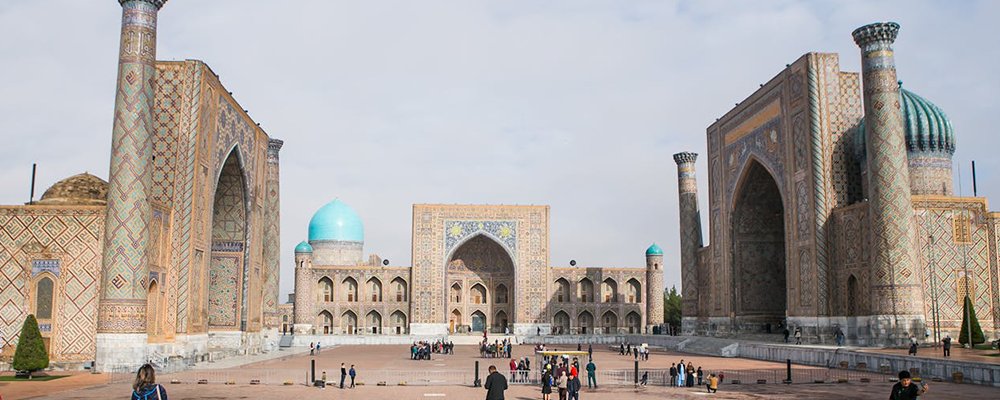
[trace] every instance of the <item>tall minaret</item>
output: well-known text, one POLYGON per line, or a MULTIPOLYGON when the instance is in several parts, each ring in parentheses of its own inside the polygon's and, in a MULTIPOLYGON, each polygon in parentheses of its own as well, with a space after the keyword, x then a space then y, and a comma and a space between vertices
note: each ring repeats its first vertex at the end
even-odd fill
POLYGON ((861 50, 862 64, 870 216, 873 248, 871 260, 870 293, 874 335, 886 344, 899 344, 907 340, 910 333, 922 338, 924 331, 924 324, 919 272, 914 263, 913 209, 902 113, 892 45, 897 36, 899 25, 892 22, 871 24, 856 29, 852 35, 861 50))
POLYGON ((316 300, 311 290, 315 284, 312 279, 310 271, 313 257, 313 250, 309 242, 303 241, 295 247, 295 280, 294 284, 295 296, 293 307, 294 332, 301 334, 310 334, 312 329, 312 323, 316 317, 312 307, 316 300))
POLYGON ((107 207, 104 232, 103 257, 96 339, 96 361, 99 371, 118 366, 139 366, 147 360, 146 299, 149 269, 146 257, 150 211, 147 193, 151 183, 151 144, 155 70, 157 13, 167 0, 118 0, 123 8, 115 108, 114 113, 107 207))
POLYGON ((267 153, 264 218, 263 245, 264 274, 263 287, 263 304, 264 326, 268 328, 276 328, 280 326, 277 309, 278 303, 280 267, 280 201, 279 172, 279 152, 284 142, 277 139, 269 139, 267 153))
POLYGON ((674 160, 677 164, 678 170, 680 246, 682 285, 682 331, 690 333, 695 329, 694 323, 698 315, 698 272, 697 251, 703 246, 700 214, 698 205, 697 186, 695 171, 695 164, 698 154, 691 152, 682 152, 673 155, 674 160))
POLYGON ((664 322, 664 305, 663 262, 663 252, 661 248, 654 243, 646 251, 646 291, 645 295, 646 303, 646 334, 653 334, 653 327, 662 325, 664 322))

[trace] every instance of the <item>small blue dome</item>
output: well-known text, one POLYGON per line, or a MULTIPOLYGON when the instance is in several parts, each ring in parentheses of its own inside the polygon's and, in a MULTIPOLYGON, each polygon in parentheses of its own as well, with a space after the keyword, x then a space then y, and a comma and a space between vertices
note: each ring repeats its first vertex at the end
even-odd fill
POLYGON ((295 248, 295 253, 312 253, 313 251, 312 246, 306 241, 301 241, 295 248))
POLYGON ((646 256, 652 256, 657 255, 661 256, 663 255, 663 251, 657 244, 653 243, 646 251, 646 256))
MULTIPOLYGON (((950 158, 955 151, 955 136, 951 122, 942 110, 934 104, 920 96, 902 87, 902 82, 899 82, 900 105, 903 116, 904 133, 907 151, 912 154, 936 154, 950 158)), ((866 146, 865 121, 862 117, 854 137, 854 151, 856 159, 862 164, 866 162, 866 146)))
POLYGON ((341 241, 364 242, 364 231, 362 221, 354 209, 338 199, 336 199, 322 207, 314 214, 309 224, 308 238, 310 242, 321 241, 341 241))

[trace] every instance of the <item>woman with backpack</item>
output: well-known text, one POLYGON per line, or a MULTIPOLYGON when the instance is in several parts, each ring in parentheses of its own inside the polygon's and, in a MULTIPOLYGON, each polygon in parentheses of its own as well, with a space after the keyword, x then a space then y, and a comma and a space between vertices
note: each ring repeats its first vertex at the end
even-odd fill
POLYGON ((145 364, 137 370, 137 375, 132 387, 133 387, 132 400, 168 400, 167 394, 164 388, 155 382, 155 369, 149 364, 145 364))
POLYGON ((550 400, 550 395, 552 391, 552 387, 553 381, 551 371, 551 365, 545 365, 545 368, 541 378, 542 389, 541 390, 542 396, 542 400, 550 400))

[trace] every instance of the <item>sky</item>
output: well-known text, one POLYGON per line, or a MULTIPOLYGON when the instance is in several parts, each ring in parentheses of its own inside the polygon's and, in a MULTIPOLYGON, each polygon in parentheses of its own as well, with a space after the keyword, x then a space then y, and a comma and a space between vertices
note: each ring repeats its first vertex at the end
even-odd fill
MULTIPOLYGON (((293 290, 293 245, 306 238, 309 217, 321 206, 337 197, 356 209, 365 223, 366 253, 376 253, 398 265, 409 265, 412 203, 550 205, 550 265, 564 266, 574 259, 582 266, 644 266, 644 249, 655 241, 665 250, 665 285, 680 285, 676 167, 671 155, 684 150, 706 154, 705 128, 804 53, 839 52, 842 71, 860 71, 859 51, 850 36, 854 28, 876 21, 896 21, 902 25, 895 47, 898 73, 906 88, 939 105, 950 117, 957 135, 956 188, 971 196, 970 160, 976 160, 979 195, 1000 198, 1000 158, 994 157, 1000 87, 999 2, 989 1, 346 1, 170 0, 159 14, 158 60, 204 60, 263 130, 286 142, 281 152, 281 297, 293 290)), ((106 179, 108 174, 121 10, 114 0, 3 0, 0 11, 0 204, 22 204, 28 200, 32 163, 38 163, 37 196, 57 180, 86 171, 106 179)), ((697 161, 701 209, 708 209, 705 157, 697 161)))

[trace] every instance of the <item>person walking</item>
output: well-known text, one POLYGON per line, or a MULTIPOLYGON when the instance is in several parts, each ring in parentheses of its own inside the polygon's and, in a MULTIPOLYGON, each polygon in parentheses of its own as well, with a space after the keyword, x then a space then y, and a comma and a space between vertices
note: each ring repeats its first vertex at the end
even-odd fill
POLYGON ((350 382, 350 388, 355 388, 355 383, 356 373, 355 366, 352 364, 349 370, 350 382))
POLYGON ((784 343, 789 343, 789 339, 790 333, 786 326, 783 330, 783 333, 784 343))
POLYGON ((315 351, 315 344, 314 342, 310 342, 310 355, 313 356, 315 351))
POLYGON ((596 366, 591 358, 586 367, 585 366, 588 376, 588 388, 597 388, 596 375, 596 366))
POLYGON ((559 400, 567 400, 567 396, 568 378, 567 374, 565 370, 561 370, 561 373, 560 373, 556 383, 557 385, 559 396, 559 400))
POLYGON ((542 400, 550 400, 550 397, 552 389, 553 380, 551 372, 551 365, 545 365, 543 374, 541 378, 542 382, 542 386, 541 390, 542 396, 542 400))
POLYGON ((577 375, 574 374, 569 377, 567 384, 568 400, 579 400, 579 393, 581 389, 582 385, 577 375))
POLYGON ((315 348, 317 357, 320 354, 321 350, 321 346, 320 342, 317 342, 315 348))
POLYGON ((516 378, 515 376, 518 368, 517 362, 512 358, 511 357, 509 364, 510 372, 511 376, 510 381, 513 382, 517 382, 516 378))
POLYGON ((951 335, 946 335, 946 337, 942 340, 943 346, 943 356, 946 357, 950 357, 951 349, 951 344, 952 340, 950 336, 951 335))
POLYGON ((713 373, 709 375, 707 386, 707 389, 709 393, 717 393, 719 378, 713 373))
POLYGON ((796 327, 794 335, 796 342, 797 345, 801 345, 801 340, 802 334, 801 327, 796 327))
POLYGON ((345 380, 347 375, 347 371, 343 362, 341 365, 340 371, 341 369, 341 375, 339 388, 344 390, 345 380))
POLYGON ((168 398, 166 391, 163 387, 155 382, 155 369, 149 364, 145 364, 138 369, 135 380, 132 385, 133 391, 131 397, 132 400, 167 400, 168 398))
POLYGON ((484 387, 487 391, 486 400, 505 400, 504 392, 509 387, 506 378, 501 374, 497 372, 497 368, 493 365, 488 368, 489 374, 485 382, 484 387))
POLYGON ((917 341, 915 337, 911 335, 910 338, 910 344, 908 354, 912 356, 916 356, 917 354, 918 349, 918 345, 917 341))
POLYGON ((588 344, 588 358, 592 359, 593 357, 593 351, 592 344, 588 344))
POLYGON ((890 400, 916 400, 920 396, 924 394, 929 390, 929 386, 925 383, 919 386, 912 382, 910 372, 905 370, 898 373, 899 381, 893 385, 889 396, 890 400))

